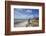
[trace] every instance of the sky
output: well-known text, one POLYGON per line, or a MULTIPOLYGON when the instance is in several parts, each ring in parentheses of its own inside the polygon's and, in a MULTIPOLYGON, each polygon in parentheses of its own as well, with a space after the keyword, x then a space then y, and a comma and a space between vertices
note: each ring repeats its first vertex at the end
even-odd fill
POLYGON ((14 18, 17 19, 27 19, 31 18, 31 19, 35 17, 39 17, 39 9, 31 9, 19 8, 14 8, 14 18))

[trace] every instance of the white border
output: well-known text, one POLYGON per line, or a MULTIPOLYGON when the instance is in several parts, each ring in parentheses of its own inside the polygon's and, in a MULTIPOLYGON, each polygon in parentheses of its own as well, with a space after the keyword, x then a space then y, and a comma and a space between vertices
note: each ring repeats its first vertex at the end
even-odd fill
POLYGON ((40 6, 24 6, 20 5, 22 6, 18 5, 11 5, 11 31, 23 31, 34 30, 42 30, 42 7, 40 6), (14 27, 14 8, 22 8, 29 9, 27 8, 32 9, 39 9, 39 27, 26 27, 28 28, 24 27, 14 27))

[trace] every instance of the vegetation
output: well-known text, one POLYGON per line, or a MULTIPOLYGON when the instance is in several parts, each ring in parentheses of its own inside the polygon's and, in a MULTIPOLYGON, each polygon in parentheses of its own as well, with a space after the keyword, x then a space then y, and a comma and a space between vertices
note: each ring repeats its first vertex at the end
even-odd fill
POLYGON ((34 18, 31 20, 32 19, 28 19, 28 24, 25 26, 28 27, 29 25, 34 26, 38 26, 39 24, 39 18, 34 18), (30 21, 31 21, 31 22, 30 23, 30 21))

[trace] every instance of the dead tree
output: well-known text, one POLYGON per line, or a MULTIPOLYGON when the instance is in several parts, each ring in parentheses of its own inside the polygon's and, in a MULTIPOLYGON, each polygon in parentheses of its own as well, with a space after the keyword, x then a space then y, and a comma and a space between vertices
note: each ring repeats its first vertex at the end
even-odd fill
POLYGON ((30 21, 30 19, 28 19, 28 24, 25 26, 27 27, 31 24, 30 21))

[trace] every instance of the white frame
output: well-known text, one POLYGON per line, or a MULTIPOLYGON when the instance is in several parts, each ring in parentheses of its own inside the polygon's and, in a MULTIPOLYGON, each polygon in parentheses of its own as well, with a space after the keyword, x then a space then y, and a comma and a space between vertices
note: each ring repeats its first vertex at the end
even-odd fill
POLYGON ((28 6, 16 5, 12 5, 10 6, 11 8, 11 32, 14 31, 25 31, 32 30, 30 31, 35 30, 42 30, 42 6, 28 6), (14 27, 14 8, 23 8, 27 9, 25 8, 34 9, 39 9, 39 27, 14 27))

